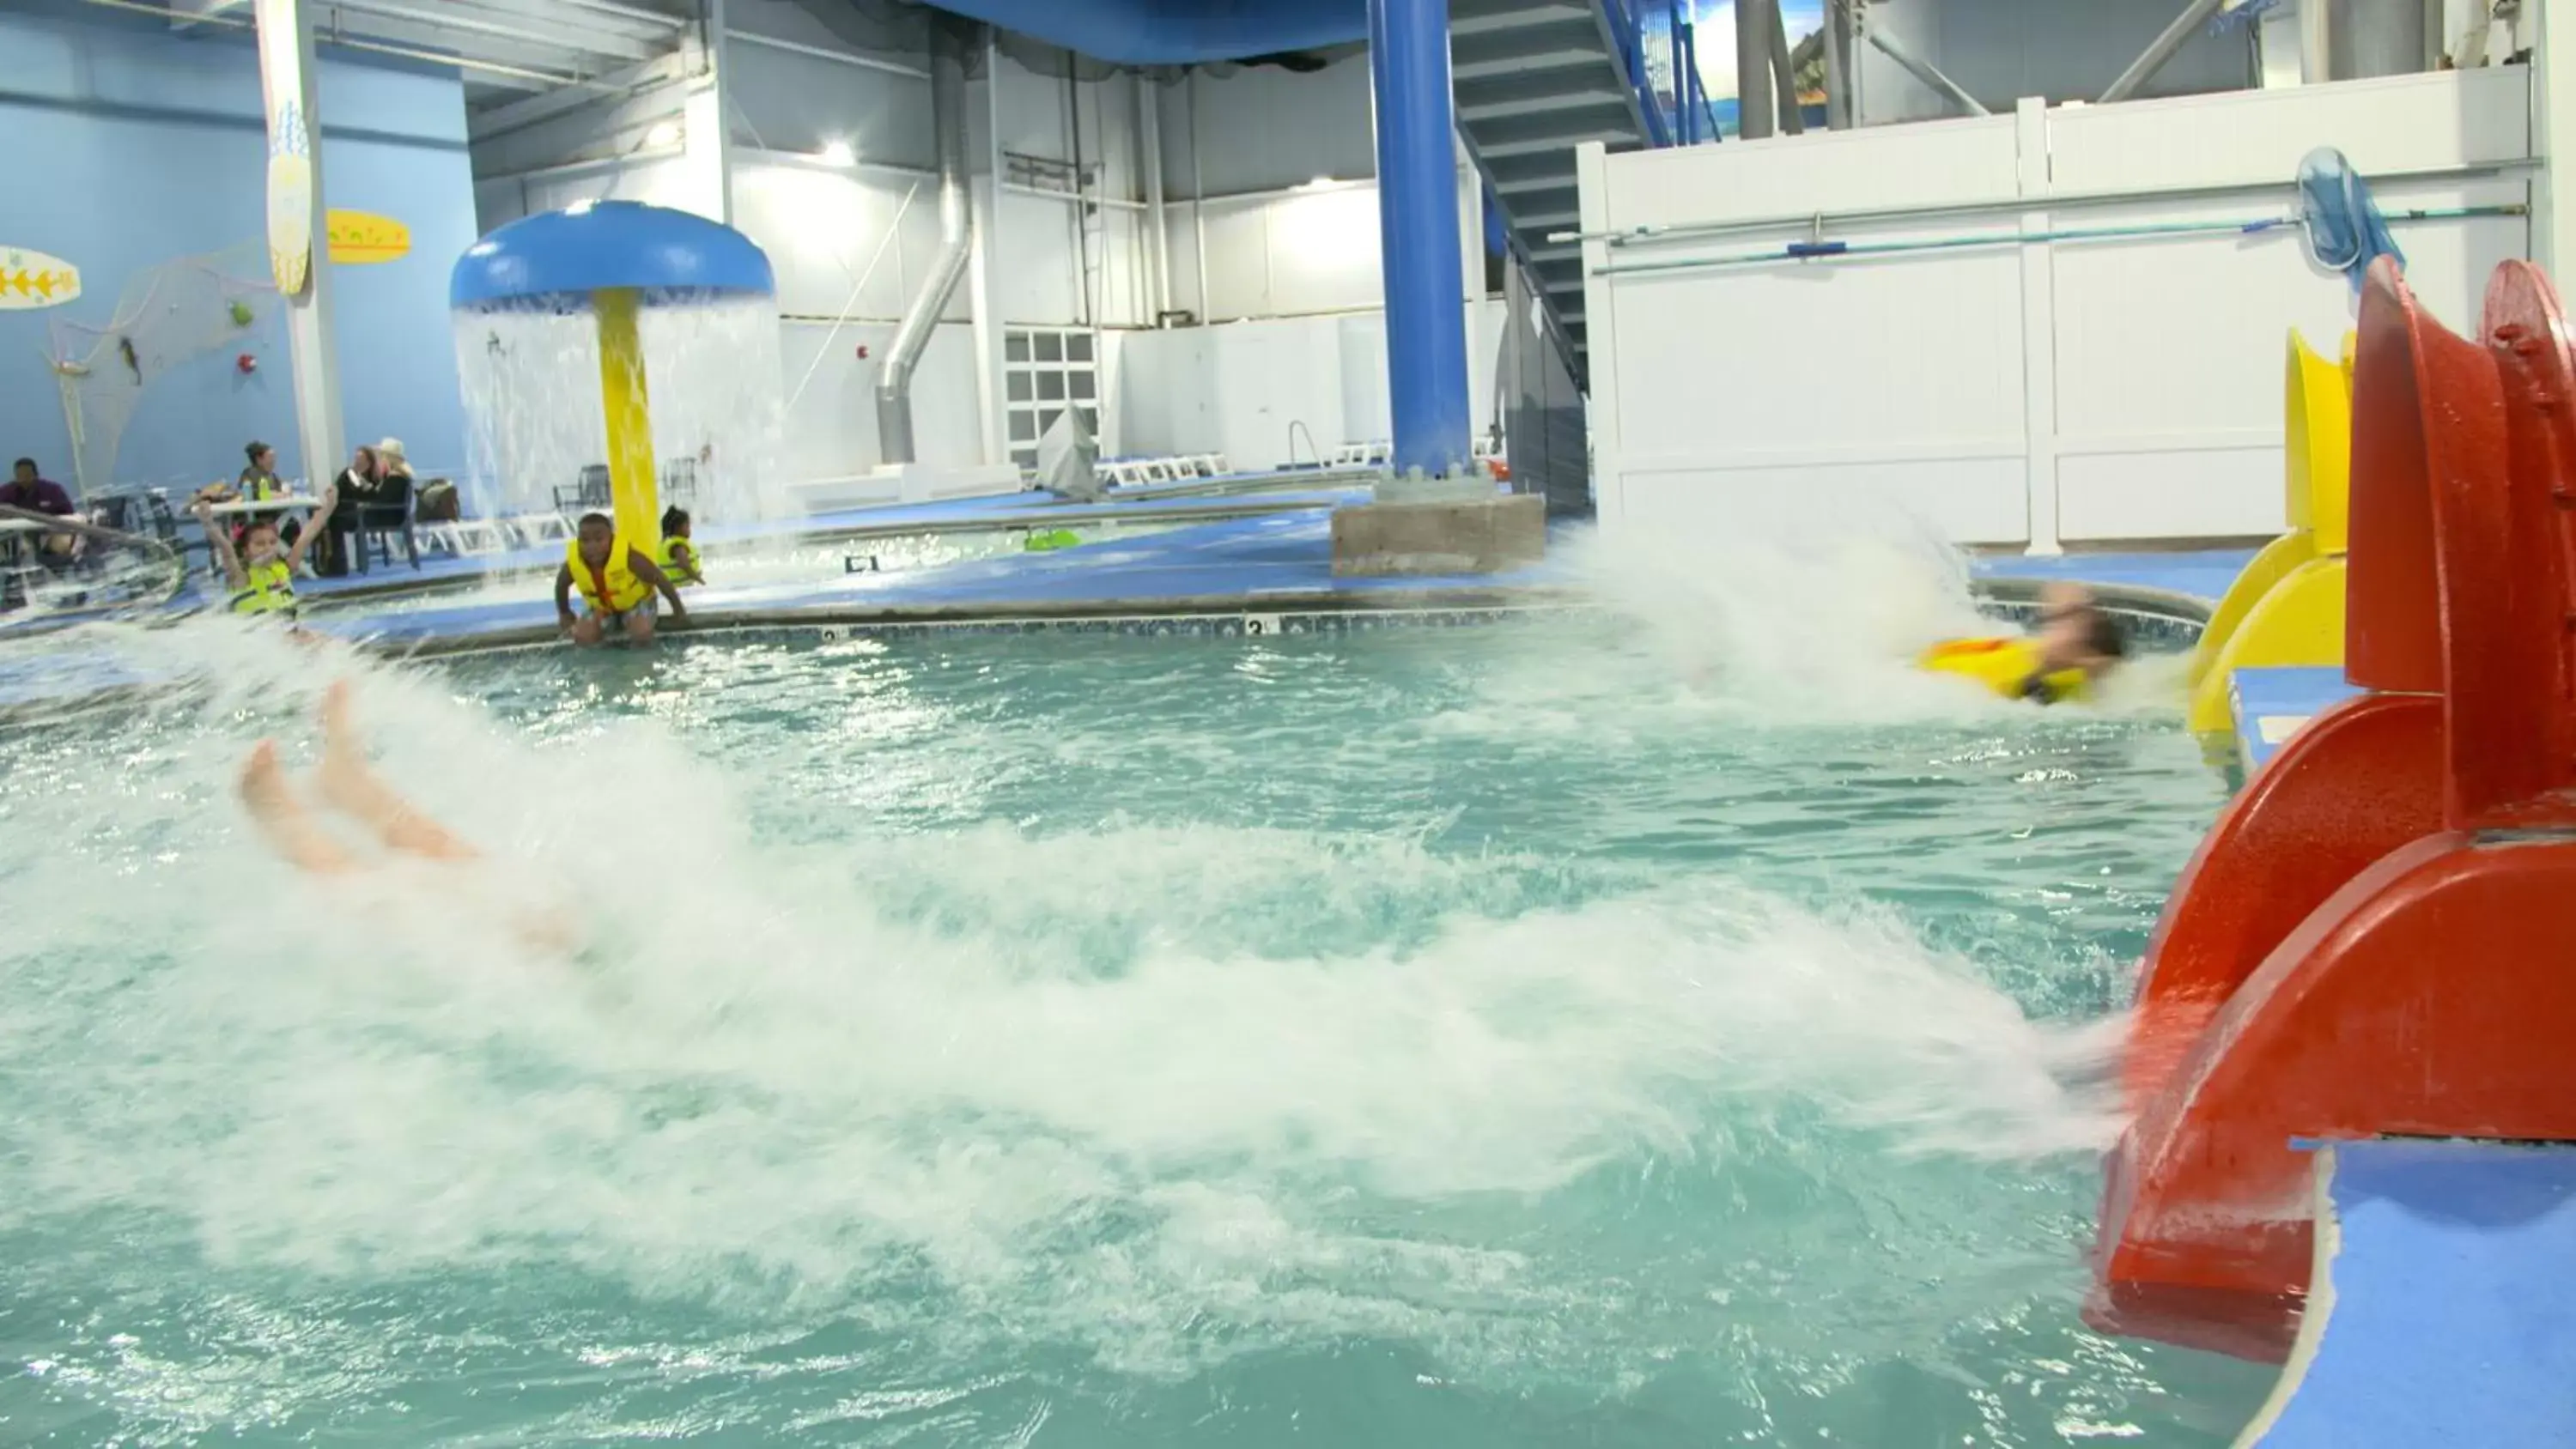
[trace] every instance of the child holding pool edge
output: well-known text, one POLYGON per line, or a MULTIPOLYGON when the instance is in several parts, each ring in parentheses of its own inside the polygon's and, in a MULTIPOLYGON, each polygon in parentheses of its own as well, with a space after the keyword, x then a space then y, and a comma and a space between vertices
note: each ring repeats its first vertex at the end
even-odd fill
MULTIPOLYGON (((292 545, 283 544, 275 520, 256 517, 243 528, 238 546, 229 533, 214 521, 211 500, 200 496, 192 511, 204 529, 231 591, 226 601, 227 612, 248 616, 282 613, 291 627, 296 621, 299 605, 292 580, 324 529, 304 528, 292 545)), ((327 487, 319 502, 319 516, 327 517, 336 502, 336 489, 327 487)))
POLYGON ((631 546, 606 514, 590 513, 580 519, 575 537, 566 544, 566 562, 559 568, 554 592, 560 630, 576 644, 588 648, 604 643, 612 626, 621 630, 628 643, 650 644, 656 631, 656 595, 668 601, 675 622, 684 621, 688 614, 674 584, 656 562, 631 546), (571 597, 577 588, 588 608, 577 618, 571 607, 571 597))

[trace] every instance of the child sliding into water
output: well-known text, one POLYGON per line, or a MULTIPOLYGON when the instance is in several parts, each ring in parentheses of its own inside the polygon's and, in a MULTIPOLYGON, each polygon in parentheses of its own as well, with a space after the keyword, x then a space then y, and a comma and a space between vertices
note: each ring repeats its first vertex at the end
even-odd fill
POLYGON ((2042 591, 2038 632, 2028 637, 1998 637, 1950 640, 1930 647, 1918 662, 1923 669, 1976 679, 2002 697, 2045 704, 2091 699, 2095 687, 2127 657, 2127 640, 2119 624, 2080 584, 2051 583, 2042 591))
MULTIPOLYGON (((313 780, 323 801, 365 829, 389 854, 371 859, 350 850, 298 796, 279 761, 274 741, 260 740, 242 767, 238 789, 248 814, 268 845, 289 863, 310 874, 350 877, 403 856, 471 870, 485 861, 481 851, 404 798, 370 769, 353 718, 348 684, 339 681, 328 688, 321 710, 323 751, 313 780)), ((567 912, 520 893, 517 903, 507 901, 513 886, 486 876, 466 893, 476 900, 499 900, 502 920, 521 943, 540 953, 569 958, 581 948, 584 937, 567 912)))
MULTIPOLYGON (((329 687, 321 710, 324 750, 315 778, 323 800, 369 829, 388 850, 432 860, 461 863, 481 860, 481 853, 411 804, 372 773, 352 722, 348 685, 341 681, 329 687)), ((361 862, 308 811, 294 793, 277 758, 274 741, 262 740, 255 746, 240 775, 240 793, 252 819, 273 850, 299 868, 317 874, 341 874, 357 869, 361 862)))

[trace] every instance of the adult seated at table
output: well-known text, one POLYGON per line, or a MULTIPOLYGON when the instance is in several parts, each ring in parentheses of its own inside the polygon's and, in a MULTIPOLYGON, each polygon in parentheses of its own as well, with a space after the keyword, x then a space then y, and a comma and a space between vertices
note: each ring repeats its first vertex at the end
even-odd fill
MULTIPOLYGON (((374 458, 377 467, 370 486, 354 505, 344 504, 356 533, 357 561, 360 572, 367 571, 370 563, 365 540, 371 531, 403 531, 411 564, 417 569, 419 561, 408 532, 417 482, 400 439, 387 436, 370 450, 360 449, 374 458)), ((340 527, 338 513, 334 514, 334 528, 340 527)))
MULTIPOLYGON (((15 459, 11 482, 0 486, 0 505, 35 513, 61 517, 77 517, 78 509, 67 489, 57 483, 42 477, 33 458, 15 459)), ((77 556, 79 537, 67 531, 44 535, 38 547, 39 556, 50 565, 58 567, 77 556)))
POLYGON ((375 500, 384 471, 377 450, 361 444, 354 450, 350 463, 340 471, 332 486, 338 501, 326 520, 329 536, 318 557, 316 571, 327 578, 345 576, 349 571, 351 538, 363 527, 363 509, 375 500))
POLYGON ((237 479, 237 496, 243 500, 256 502, 286 496, 290 490, 276 472, 277 455, 273 446, 260 441, 253 441, 245 445, 244 451, 248 462, 237 479))

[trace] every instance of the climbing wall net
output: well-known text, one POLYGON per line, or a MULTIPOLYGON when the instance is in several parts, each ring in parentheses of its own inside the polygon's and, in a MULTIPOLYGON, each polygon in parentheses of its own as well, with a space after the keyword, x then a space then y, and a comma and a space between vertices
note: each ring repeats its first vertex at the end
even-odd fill
POLYGON ((58 319, 49 324, 50 362, 58 382, 74 451, 75 471, 83 496, 93 496, 113 486, 119 442, 155 379, 183 365, 221 351, 242 352, 278 304, 264 245, 253 240, 215 252, 182 257, 138 273, 121 292, 110 322, 100 325, 58 319))

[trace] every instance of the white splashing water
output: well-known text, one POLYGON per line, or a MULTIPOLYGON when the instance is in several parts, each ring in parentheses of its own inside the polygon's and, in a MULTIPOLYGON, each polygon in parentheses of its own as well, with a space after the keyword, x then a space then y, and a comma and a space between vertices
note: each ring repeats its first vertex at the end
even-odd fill
MULTIPOLYGON (((1753 717, 1769 723, 1873 723, 2027 717, 2031 706, 1999 698, 1977 684, 1915 667, 1922 650, 1939 640, 2020 632, 2020 626, 1981 613, 1972 591, 1968 558, 1918 519, 1896 507, 1846 499, 1829 518, 1785 506, 1717 533, 1585 533, 1558 547, 1571 550, 1573 574, 1592 597, 1630 622, 1661 683, 1641 690, 1632 660, 1551 659, 1543 692, 1557 692, 1585 674, 1615 667, 1618 677, 1597 679, 1595 693, 1630 695, 1639 706, 1753 717)), ((2093 712, 2164 717, 2178 711, 2184 659, 2140 654, 2104 680, 2093 712)), ((1605 701, 1587 697, 1580 701, 1588 715, 1605 701)))
MULTIPOLYGON (((690 508, 699 525, 790 516, 782 454, 779 334, 774 302, 769 298, 648 293, 639 320, 657 471, 667 478, 675 467, 693 467, 697 486, 690 508)), ((542 299, 518 305, 455 314, 454 328, 469 431, 472 502, 482 512, 508 515, 557 511, 557 488, 569 499, 583 468, 607 461, 596 321, 586 306, 560 306, 542 299)))
POLYGON ((430 677, 318 657, 265 636, 210 623, 122 641, 139 666, 201 674, 191 701, 162 700, 108 742, 73 736, 15 762, 5 780, 0 876, 44 906, 0 942, 1 1229, 48 1215, 137 1208, 185 1222, 216 1261, 352 1274, 567 1261, 655 1292, 870 1295, 903 1272, 1140 1364, 1211 1351, 1174 1341, 1175 1308, 1220 1301, 1302 1332, 1395 1329, 1386 1280, 1530 1293, 1508 1248, 1372 1237, 1349 1225, 1346 1195, 1417 1205, 1559 1189, 1609 1162, 1723 1156, 1785 1099, 1890 1150, 2020 1156, 2100 1147, 2116 1126, 2102 1095, 2069 1083, 2101 1068, 2116 1026, 2049 1027, 1882 915, 1821 916, 1723 881, 1681 879, 1639 895, 1499 920, 1465 909, 1488 863, 1275 830, 1160 826, 1039 839, 1000 825, 944 839, 880 834, 856 819, 828 844, 781 845, 752 837, 725 772, 649 721, 601 722, 536 748, 430 677), (354 672, 384 772, 495 855, 488 870, 396 867, 363 891, 296 875, 258 848, 229 793, 248 739, 273 732, 309 759, 309 709, 328 676, 354 672), (1279 959, 1223 944, 1225 901, 1303 880, 1326 906, 1357 890, 1448 917, 1424 947, 1279 959), (1165 922, 1156 945, 1112 976, 1020 922, 1033 899, 1058 912, 1142 910, 1165 922), (923 876, 990 895, 992 911, 926 923, 889 904, 923 876), (1258 1286, 1283 1271, 1374 1265, 1379 1287, 1289 1296, 1258 1286), (590 943, 571 959, 527 945, 512 922, 536 902, 590 943))

